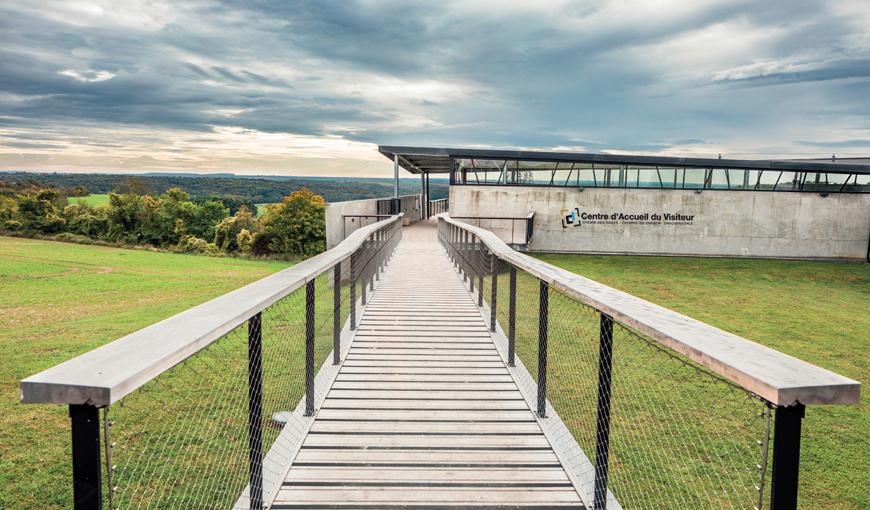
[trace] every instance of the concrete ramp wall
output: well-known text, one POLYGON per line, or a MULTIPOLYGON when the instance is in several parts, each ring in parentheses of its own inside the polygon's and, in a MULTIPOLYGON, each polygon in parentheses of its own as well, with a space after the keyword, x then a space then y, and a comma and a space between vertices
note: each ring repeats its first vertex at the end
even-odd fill
MULTIPOLYGON (((389 200, 390 197, 327 203, 325 209, 326 247, 330 249, 342 241, 348 235, 358 228, 379 221, 374 216, 378 214, 378 202, 382 200, 389 200), (348 215, 371 215, 371 218, 358 218, 354 219, 348 218, 346 222, 343 217, 348 215)), ((422 214, 420 195, 408 195, 401 197, 401 207, 406 223, 419 220, 422 214)))

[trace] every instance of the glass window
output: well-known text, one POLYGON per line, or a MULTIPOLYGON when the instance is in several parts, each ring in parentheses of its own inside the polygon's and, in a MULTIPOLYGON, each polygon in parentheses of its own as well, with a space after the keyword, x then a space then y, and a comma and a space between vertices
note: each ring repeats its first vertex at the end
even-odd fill
POLYGON ((610 165, 596 164, 595 169, 599 185, 603 187, 620 187, 620 180, 622 171, 622 167, 618 165, 610 165))
POLYGON ((683 168, 682 183, 682 187, 688 189, 700 189, 704 187, 706 174, 706 169, 700 168, 683 168))
POLYGON ((661 186, 665 188, 674 188, 681 187, 680 183, 681 169, 670 167, 659 167, 657 176, 661 182, 661 186))

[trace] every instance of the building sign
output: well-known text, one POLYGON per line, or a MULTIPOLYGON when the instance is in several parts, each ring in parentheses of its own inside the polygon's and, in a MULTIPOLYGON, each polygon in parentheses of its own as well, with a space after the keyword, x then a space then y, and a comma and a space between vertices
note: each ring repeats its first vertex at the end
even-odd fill
POLYGON ((593 212, 581 211, 578 207, 572 210, 564 209, 560 210, 562 227, 566 229, 570 226, 577 227, 590 224, 601 225, 689 225, 693 224, 695 215, 666 212, 646 212, 642 213, 614 212, 593 212))

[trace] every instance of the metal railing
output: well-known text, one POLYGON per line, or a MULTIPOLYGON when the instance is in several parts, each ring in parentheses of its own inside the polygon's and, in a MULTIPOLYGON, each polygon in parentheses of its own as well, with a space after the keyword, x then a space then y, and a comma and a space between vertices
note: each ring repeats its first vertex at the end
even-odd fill
POLYGON ((347 214, 342 216, 342 240, 348 237, 348 232, 353 232, 363 227, 377 222, 390 217, 392 215, 386 214, 347 214))
POLYGON ((449 198, 444 198, 442 199, 432 200, 428 202, 429 211, 428 212, 427 217, 431 217, 440 214, 445 213, 449 211, 449 198))
POLYGON ((493 233, 441 214, 437 222, 440 241, 487 315, 497 344, 526 399, 533 403, 543 430, 588 509, 756 508, 795 509, 797 505, 801 421, 807 404, 855 404, 859 402, 860 383, 514 251, 493 233))
POLYGON ((359 229, 333 249, 21 381, 21 402, 68 404, 72 431, 72 496, 75 509, 124 508, 217 508, 262 509, 270 506, 312 420, 316 405, 325 395, 356 326, 358 298, 363 305, 402 236, 401 213, 359 229))
POLYGON ((405 221, 413 222, 422 219, 422 204, 421 206, 422 195, 405 195, 398 198, 390 198, 378 199, 376 205, 378 215, 393 215, 403 213, 405 221))
POLYGON ((481 228, 485 229, 495 234, 505 243, 515 248, 521 248, 528 247, 532 239, 534 232, 534 220, 535 212, 533 211, 524 217, 470 217, 450 216, 455 220, 459 220, 465 223, 481 228))

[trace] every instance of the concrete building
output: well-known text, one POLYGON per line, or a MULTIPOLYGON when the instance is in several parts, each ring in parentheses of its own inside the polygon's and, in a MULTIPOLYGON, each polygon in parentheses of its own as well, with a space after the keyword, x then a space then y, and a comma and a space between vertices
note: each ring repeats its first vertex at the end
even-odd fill
MULTIPOLYGON (((740 160, 631 156, 555 152, 382 146, 378 149, 398 167, 421 176, 421 201, 424 205, 430 173, 450 176, 449 215, 497 232, 506 241, 535 251, 554 252, 649 254, 867 260, 870 250, 870 162, 866 159, 807 160, 740 160)), ((427 207, 421 208, 421 217, 427 216, 427 207)))

